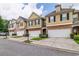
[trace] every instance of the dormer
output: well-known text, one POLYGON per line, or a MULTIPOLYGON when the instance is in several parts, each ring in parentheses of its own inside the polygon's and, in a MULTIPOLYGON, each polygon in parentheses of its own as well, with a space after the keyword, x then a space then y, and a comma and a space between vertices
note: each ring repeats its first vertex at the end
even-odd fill
POLYGON ((61 5, 59 4, 55 6, 56 10, 56 12, 60 12, 61 10, 61 5))

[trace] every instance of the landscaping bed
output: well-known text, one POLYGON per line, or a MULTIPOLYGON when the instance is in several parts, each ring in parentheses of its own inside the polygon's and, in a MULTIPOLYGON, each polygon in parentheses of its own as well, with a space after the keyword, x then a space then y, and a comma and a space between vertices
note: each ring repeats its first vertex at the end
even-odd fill
POLYGON ((30 40, 42 40, 47 39, 47 38, 35 37, 30 40))

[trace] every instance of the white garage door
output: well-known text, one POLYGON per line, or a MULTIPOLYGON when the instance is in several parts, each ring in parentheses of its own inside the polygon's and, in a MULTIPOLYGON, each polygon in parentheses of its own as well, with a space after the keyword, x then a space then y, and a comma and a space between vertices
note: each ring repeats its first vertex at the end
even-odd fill
POLYGON ((19 30, 21 31, 17 31, 17 36, 23 36, 24 34, 24 30, 19 30))
POLYGON ((70 35, 71 30, 69 29, 58 29, 60 30, 56 29, 58 30, 48 30, 48 36, 51 37, 69 37, 70 35))
POLYGON ((39 37, 40 31, 29 31, 29 36, 32 37, 39 37))
POLYGON ((11 37, 13 33, 14 35, 14 32, 9 32, 9 34, 11 37))

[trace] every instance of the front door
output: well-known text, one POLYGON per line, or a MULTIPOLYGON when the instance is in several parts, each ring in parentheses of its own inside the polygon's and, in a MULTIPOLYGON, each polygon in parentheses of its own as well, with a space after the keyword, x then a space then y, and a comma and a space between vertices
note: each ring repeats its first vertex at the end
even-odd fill
POLYGON ((43 29, 43 35, 47 34, 46 33, 46 29, 43 29))
POLYGON ((26 31, 26 36, 29 36, 29 32, 27 28, 26 31))

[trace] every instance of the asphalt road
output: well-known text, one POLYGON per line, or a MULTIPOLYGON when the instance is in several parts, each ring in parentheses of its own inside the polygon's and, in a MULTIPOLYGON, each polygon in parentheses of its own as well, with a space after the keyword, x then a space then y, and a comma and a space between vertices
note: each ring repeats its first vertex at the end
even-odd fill
POLYGON ((4 39, 6 40, 2 40, 1 38, 0 43, 0 56, 75 56, 79 55, 79 54, 67 52, 64 51, 56 50, 56 48, 53 48, 44 46, 34 45, 26 44, 19 42, 8 40, 4 39))

